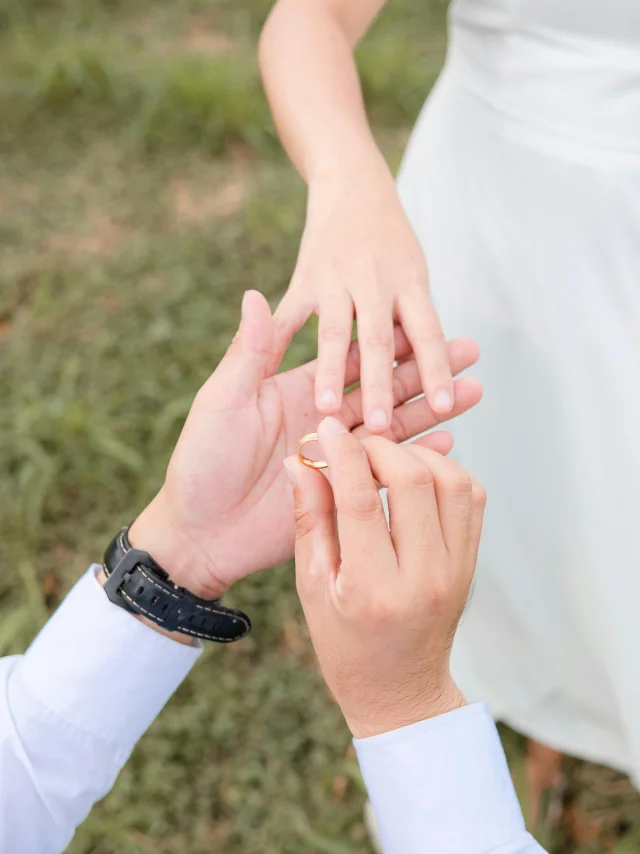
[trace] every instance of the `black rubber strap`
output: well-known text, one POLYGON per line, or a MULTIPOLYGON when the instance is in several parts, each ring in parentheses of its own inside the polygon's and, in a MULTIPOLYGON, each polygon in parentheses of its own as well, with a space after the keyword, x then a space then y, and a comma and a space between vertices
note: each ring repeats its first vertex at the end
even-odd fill
POLYGON ((173 585, 165 572, 147 552, 131 548, 128 538, 128 528, 123 528, 105 551, 103 568, 107 578, 104 588, 110 601, 128 611, 143 615, 166 630, 172 632, 178 632, 221 643, 228 643, 240 639, 251 630, 251 622, 244 612, 227 608, 221 604, 219 600, 209 601, 201 599, 183 588, 173 585))

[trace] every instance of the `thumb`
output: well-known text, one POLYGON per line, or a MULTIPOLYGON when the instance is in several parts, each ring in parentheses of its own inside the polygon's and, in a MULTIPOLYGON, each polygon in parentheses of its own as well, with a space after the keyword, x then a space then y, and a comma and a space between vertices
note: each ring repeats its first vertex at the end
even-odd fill
POLYGON ((244 293, 240 326, 228 350, 211 378, 211 384, 215 386, 216 401, 222 406, 244 403, 256 393, 260 384, 269 375, 269 364, 273 357, 274 323, 268 303, 264 296, 256 290, 250 290, 244 293))
POLYGON ((335 507, 332 489, 328 481, 319 471, 307 468, 294 456, 286 459, 284 463, 288 476, 294 486, 296 579, 299 593, 302 603, 305 608, 320 579, 326 581, 337 573, 339 562, 339 547, 335 516, 335 507))

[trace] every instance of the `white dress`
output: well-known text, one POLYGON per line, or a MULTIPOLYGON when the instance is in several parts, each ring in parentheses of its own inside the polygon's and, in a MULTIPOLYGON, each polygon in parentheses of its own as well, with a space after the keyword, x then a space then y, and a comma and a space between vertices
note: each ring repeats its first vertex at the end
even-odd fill
POLYGON ((413 132, 399 179, 400 195, 425 250, 434 297, 447 337, 466 335, 478 339, 483 353, 477 374, 485 384, 485 399, 476 411, 454 423, 457 457, 487 488, 489 499, 475 591, 454 649, 454 674, 469 700, 486 698, 496 716, 528 735, 566 752, 629 772, 640 783, 640 6, 637 0, 456 0, 450 10, 450 38, 446 66, 413 132))

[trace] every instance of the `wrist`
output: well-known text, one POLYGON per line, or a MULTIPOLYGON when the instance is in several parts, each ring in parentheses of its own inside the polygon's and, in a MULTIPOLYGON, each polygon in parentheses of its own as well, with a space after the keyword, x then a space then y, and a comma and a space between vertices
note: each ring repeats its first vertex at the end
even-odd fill
POLYGON ((325 154, 310 164, 307 176, 307 182, 310 194, 334 190, 344 195, 345 188, 356 184, 365 187, 375 186, 381 182, 394 184, 393 176, 385 159, 372 138, 371 140, 354 146, 341 148, 334 153, 325 154))
POLYGON ((379 714, 374 718, 368 715, 362 718, 344 716, 353 736, 357 739, 368 738, 408 726, 426 720, 443 715, 467 705, 466 700, 453 681, 449 679, 441 688, 436 691, 431 690, 423 697, 418 698, 412 702, 407 700, 402 706, 395 705, 386 708, 379 706, 379 714))
POLYGON ((168 504, 165 493, 161 490, 158 494, 136 519, 129 530, 129 541, 133 547, 147 552, 168 575, 171 582, 177 586, 184 588, 199 598, 211 601, 221 598, 229 587, 217 579, 209 557, 193 536, 182 530, 175 522, 175 515, 168 504))

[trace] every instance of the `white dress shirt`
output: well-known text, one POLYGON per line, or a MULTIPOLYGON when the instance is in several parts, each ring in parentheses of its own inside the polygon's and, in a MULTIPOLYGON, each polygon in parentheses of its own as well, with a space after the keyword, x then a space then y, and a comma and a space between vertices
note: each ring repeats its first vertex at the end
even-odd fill
POLYGON ((526 831, 496 727, 484 703, 476 703, 437 717, 367 739, 355 740, 359 762, 376 816, 385 854, 533 854, 543 854, 543 850, 526 831))
MULTIPOLYGON (((56 854, 63 851, 94 803, 109 791, 136 743, 197 660, 201 647, 181 645, 159 634, 111 603, 95 578, 96 565, 82 577, 24 655, 0 659, 0 854, 56 854)), ((480 704, 377 737, 355 741, 360 763, 381 829, 386 854, 539 854, 541 850, 525 831, 495 727, 484 705, 480 704)))

